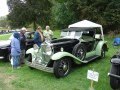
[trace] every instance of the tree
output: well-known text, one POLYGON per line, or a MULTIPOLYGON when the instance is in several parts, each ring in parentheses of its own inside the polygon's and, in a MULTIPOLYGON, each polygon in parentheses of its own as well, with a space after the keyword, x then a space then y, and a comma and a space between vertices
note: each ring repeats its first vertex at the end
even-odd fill
POLYGON ((120 0, 56 0, 52 2, 55 2, 53 7, 52 10, 53 10, 52 15, 55 17, 51 19, 53 20, 51 21, 55 22, 55 25, 61 27, 59 28, 66 27, 71 23, 83 20, 84 19, 90 20, 97 23, 102 24, 105 29, 106 29, 105 32, 108 32, 111 28, 111 30, 115 30, 120 28, 119 23, 120 25, 120 0))
POLYGON ((34 24, 34 31, 36 27, 36 24, 44 25, 49 24, 49 19, 51 14, 50 13, 50 9, 52 5, 49 1, 50 0, 8 0, 8 4, 10 11, 10 15, 9 13, 8 18, 11 22, 11 26, 16 27, 21 27, 26 25, 26 26, 32 23, 34 24))
POLYGON ((7 21, 6 17, 0 17, 0 27, 4 27, 5 28, 9 26, 8 23, 8 19, 7 21))
POLYGON ((8 5, 10 10, 10 14, 8 16, 9 21, 10 19, 10 24, 14 27, 21 27, 26 25, 26 26, 32 23, 34 24, 34 29, 36 26, 36 24, 40 24, 40 25, 44 26, 48 24, 55 28, 67 28, 68 25, 72 23, 85 19, 104 25, 102 26, 106 29, 105 32, 107 32, 111 29, 112 30, 116 30, 120 28, 119 23, 120 25, 120 0, 8 0, 8 5))
POLYGON ((65 28, 70 24, 76 21, 75 18, 74 12, 70 9, 70 5, 69 0, 65 2, 64 0, 58 0, 57 2, 57 0, 53 2, 52 12, 51 21, 52 24, 50 25, 55 25, 53 27, 61 28, 65 28))

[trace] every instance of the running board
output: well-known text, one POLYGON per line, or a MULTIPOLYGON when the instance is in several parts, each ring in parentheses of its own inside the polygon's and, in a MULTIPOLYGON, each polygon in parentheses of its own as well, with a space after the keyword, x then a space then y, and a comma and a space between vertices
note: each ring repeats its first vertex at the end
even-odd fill
POLYGON ((26 64, 29 66, 37 69, 40 70, 51 73, 53 73, 53 68, 49 67, 45 66, 47 65, 34 63, 27 61, 26 60, 26 64))
POLYGON ((101 56, 95 55, 94 56, 87 58, 83 61, 81 62, 86 63, 87 63, 94 60, 95 59, 101 56))

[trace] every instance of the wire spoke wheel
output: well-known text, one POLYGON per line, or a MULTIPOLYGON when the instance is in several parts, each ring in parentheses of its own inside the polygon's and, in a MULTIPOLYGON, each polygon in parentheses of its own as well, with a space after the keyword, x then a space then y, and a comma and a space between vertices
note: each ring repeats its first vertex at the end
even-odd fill
POLYGON ((54 62, 53 69, 54 67, 54 73, 57 78, 63 77, 68 75, 70 71, 71 65, 71 61, 66 58, 59 60, 54 62))
POLYGON ((84 53, 85 54, 83 49, 81 47, 78 51, 77 53, 76 51, 76 56, 80 58, 81 59, 85 58, 84 57, 84 53))

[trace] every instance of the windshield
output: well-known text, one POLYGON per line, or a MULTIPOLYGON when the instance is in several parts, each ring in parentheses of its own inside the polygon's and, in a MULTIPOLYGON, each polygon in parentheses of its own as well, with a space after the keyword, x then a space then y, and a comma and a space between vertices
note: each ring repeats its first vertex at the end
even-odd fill
POLYGON ((64 38, 74 38, 79 39, 81 37, 82 33, 82 32, 69 31, 64 32, 66 31, 61 32, 61 35, 60 36, 64 38))
POLYGON ((67 36, 68 32, 66 32, 62 31, 60 36, 63 37, 67 36))

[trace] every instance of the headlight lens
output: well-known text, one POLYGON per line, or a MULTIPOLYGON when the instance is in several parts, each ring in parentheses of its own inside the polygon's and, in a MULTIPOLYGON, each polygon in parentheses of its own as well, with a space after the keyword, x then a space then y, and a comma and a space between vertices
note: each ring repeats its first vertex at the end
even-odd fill
POLYGON ((40 49, 38 48, 40 47, 36 44, 33 45, 34 50, 40 49))
POLYGON ((47 46, 46 49, 46 53, 47 55, 51 55, 52 54, 52 50, 50 46, 47 46))

